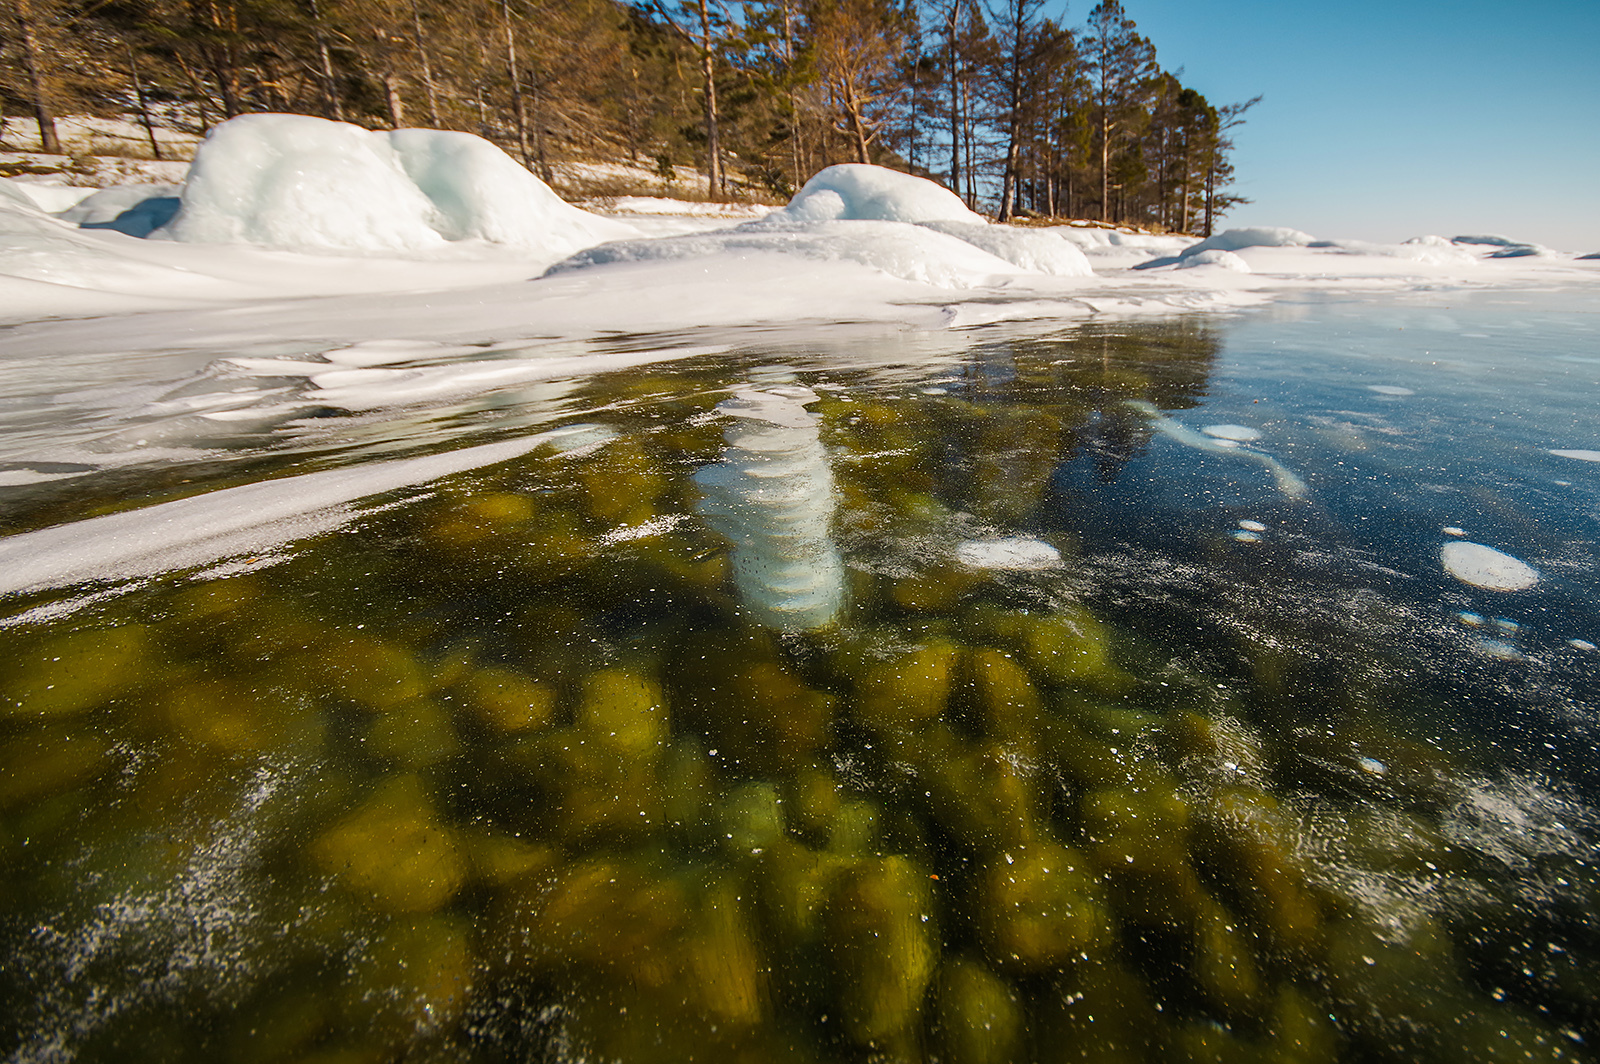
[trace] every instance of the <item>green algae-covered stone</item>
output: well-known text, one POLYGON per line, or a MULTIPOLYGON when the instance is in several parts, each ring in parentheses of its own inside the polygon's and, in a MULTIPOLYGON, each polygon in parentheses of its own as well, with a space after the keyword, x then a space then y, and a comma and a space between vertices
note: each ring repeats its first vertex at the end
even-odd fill
POLYGON ((328 641, 320 647, 317 667, 328 687, 336 693, 371 710, 383 711, 426 694, 429 685, 427 675, 415 656, 406 647, 365 634, 366 633, 330 632, 328 641))
POLYGON ((962 650, 955 642, 939 639, 887 662, 869 666, 858 681, 856 711, 862 722, 881 734, 896 734, 930 726, 944 715, 962 650))
POLYGON ((483 724, 498 734, 517 734, 535 730, 544 726, 553 718, 555 706, 555 692, 550 686, 511 669, 489 666, 474 670, 460 685, 465 704, 483 724))
POLYGON ((1207 898, 1200 908, 1194 934, 1192 970, 1196 983, 1222 1014, 1234 1019, 1254 1019, 1265 1005, 1265 989, 1261 972, 1251 945, 1253 937, 1245 926, 1216 901, 1207 898))
POLYGON ((165 692, 160 699, 163 716, 176 734, 188 742, 225 754, 248 755, 274 751, 283 745, 289 730, 289 716, 281 702, 282 694, 274 695, 231 680, 192 680, 165 692))
POLYGON ((772 845, 784 836, 783 804, 775 784, 751 781, 737 787, 719 802, 716 811, 719 838, 735 852, 750 852, 772 845))
POLYGON ((1342 1058, 1343 1039, 1329 1015, 1326 1007, 1321 1006, 1306 993, 1295 987, 1287 985, 1278 990, 1269 1019, 1272 1047, 1269 1059, 1276 1064, 1332 1064, 1342 1058))
POLYGON ((927 804, 934 820, 961 843, 980 852, 1027 843, 1038 836, 1040 816, 1040 790, 1030 770, 1030 762, 1018 752, 995 743, 965 743, 942 726, 928 731, 907 742, 906 759, 916 766, 927 804))
POLYGON ((458 550, 476 548, 497 536, 526 524, 535 516, 534 503, 528 496, 507 492, 494 492, 461 500, 440 512, 426 533, 429 540, 441 546, 458 550))
POLYGON ((968 957, 948 959, 941 965, 935 982, 936 1026, 938 1040, 950 1064, 1009 1064, 1022 1058, 1026 1032, 1026 1023, 1021 1000, 1015 988, 987 968, 981 961, 968 957))
POLYGON ((1548 1062, 1581 1060, 1576 1043, 1532 1014, 1496 1001, 1467 983, 1459 969, 1455 949, 1443 927, 1432 917, 1412 914, 1402 926, 1375 926, 1358 917, 1340 921, 1330 929, 1326 968, 1334 1009, 1341 1022, 1360 1039, 1394 1058, 1436 1064, 1451 1062, 1548 1062))
POLYGON ((862 861, 840 875, 828 897, 823 923, 837 1004, 848 1036, 856 1043, 888 1053, 914 1052, 922 1020, 923 999, 937 960, 938 949, 929 874, 900 855, 862 861))
POLYGON ((373 934, 350 964, 349 977, 341 984, 340 995, 345 1028, 375 1037, 391 1045, 402 1045, 454 1028, 466 1010, 477 970, 470 949, 470 929, 465 922, 448 916, 395 917, 373 934))
POLYGON ((581 965, 631 978, 644 987, 661 987, 679 976, 673 954, 678 936, 691 920, 691 895, 684 881, 663 875, 650 861, 636 856, 600 855, 557 868, 549 873, 531 875, 509 885, 501 897, 498 941, 504 941, 508 958, 516 966, 537 969, 581 965))
POLYGON ((1041 1064, 1141 1064, 1164 1059, 1152 1050, 1161 1043, 1166 1024, 1143 980, 1107 953, 1084 956, 1064 967, 1062 973, 1039 998, 1035 1023, 1034 1056, 1041 1064))
POLYGON ((646 522, 654 516, 655 502, 667 491, 668 481, 656 461, 648 455, 638 439, 624 438, 614 441, 599 454, 584 461, 577 471, 577 479, 585 490, 588 513, 595 522, 608 526, 619 524, 636 525, 646 522))
POLYGON ((0 810, 6 810, 36 802, 71 789, 98 778, 114 766, 112 743, 97 736, 80 734, 60 728, 47 728, 0 743, 0 810))
POLYGON ((820 763, 813 762, 803 766, 786 781, 785 792, 786 820, 790 829, 809 841, 820 843, 826 842, 843 800, 837 777, 820 763))
POLYGON ((720 877, 707 884, 697 901, 696 916, 679 946, 679 961, 683 977, 681 986, 691 1007, 721 1023, 750 1029, 764 1022, 770 1014, 769 992, 764 965, 744 899, 745 887, 733 877, 720 877))
POLYGON ((1087 852, 1105 878, 1119 915, 1127 922, 1141 926, 1193 926, 1203 906, 1210 900, 1191 865, 1187 845, 1188 806, 1173 789, 1121 787, 1100 789, 1086 794, 1080 803, 1087 852))
POLYGON ((973 651, 970 663, 972 677, 985 734, 995 739, 1014 740, 1031 738, 1044 714, 1044 702, 1025 670, 1009 655, 999 650, 986 648, 973 651))
POLYGON ((979 874, 974 916, 988 956, 1001 967, 1018 972, 1048 971, 1112 941, 1115 932, 1107 907, 1099 891, 1090 862, 1082 853, 1044 839, 993 854, 979 874))
POLYGON ((1194 822, 1195 854, 1216 878, 1229 885, 1233 896, 1255 926, 1266 932, 1272 945, 1279 950, 1305 951, 1312 946, 1322 920, 1321 904, 1308 886, 1295 851, 1295 827, 1279 812, 1276 800, 1264 792, 1242 787, 1225 789, 1211 796, 1194 822))
POLYGON ((1047 684, 1085 686, 1109 693, 1119 693, 1133 686, 1133 679, 1116 665, 1112 658, 1110 632, 1106 625, 1082 606, 1070 605, 1048 613, 997 613, 987 617, 991 630, 1021 652, 1031 672, 1047 684))
POLYGON ((366 747, 371 754, 410 769, 424 768, 459 754, 462 748, 447 712, 431 699, 419 698, 398 705, 373 719, 366 736, 366 747))
POLYGON ((312 862, 323 873, 331 876, 379 910, 401 913, 429 913, 446 905, 466 879, 467 867, 454 833, 440 822, 419 778, 411 774, 386 779, 365 803, 316 838, 309 849, 312 862))
POLYGON ((484 827, 462 828, 457 835, 462 850, 475 880, 493 886, 502 886, 520 878, 553 868, 560 860, 560 854, 553 846, 530 842, 518 837, 484 827))
POLYGON ((576 714, 576 725, 587 734, 631 757, 657 757, 668 739, 669 723, 666 699, 661 687, 651 676, 632 668, 614 667, 595 671, 585 678, 576 714))
POLYGON ((26 644, 26 648, 8 655, 9 660, 0 666, 0 715, 14 719, 69 717, 92 710, 124 692, 154 681, 159 660, 150 627, 139 625, 124 625, 113 628, 83 630, 54 636, 26 644))

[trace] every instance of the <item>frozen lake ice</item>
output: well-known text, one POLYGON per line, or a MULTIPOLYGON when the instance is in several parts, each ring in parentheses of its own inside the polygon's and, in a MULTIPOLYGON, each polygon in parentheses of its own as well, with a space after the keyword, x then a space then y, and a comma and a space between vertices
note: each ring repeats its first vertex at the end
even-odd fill
POLYGON ((9 356, 0 412, 0 848, 1 1048, 9 1060, 910 1060, 1418 1060, 1585 1059, 1599 1038, 1595 740, 1600 701, 1600 466, 1599 302, 1593 291, 1497 289, 1349 296, 1309 293, 1244 313, 920 332, 875 325, 704 329, 656 335, 350 343, 9 356))

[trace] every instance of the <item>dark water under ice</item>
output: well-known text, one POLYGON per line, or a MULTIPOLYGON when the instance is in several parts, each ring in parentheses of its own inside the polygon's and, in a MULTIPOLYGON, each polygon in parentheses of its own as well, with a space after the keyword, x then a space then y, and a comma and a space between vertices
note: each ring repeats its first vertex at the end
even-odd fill
MULTIPOLYGON (((293 371, 185 354, 141 360, 138 379, 106 387, 94 359, 15 367, 0 413, 0 647, 0 1052, 13 1061, 943 1061, 1546 1061, 1600 1057, 1597 721, 1600 717, 1600 300, 1571 292, 1436 292, 1399 297, 1314 297, 1238 316, 912 335, 856 330, 608 340, 579 355, 701 344, 671 361, 563 381, 481 373, 576 353, 530 342, 395 362, 334 392, 293 371), (708 523, 695 473, 726 457, 734 392, 780 397, 787 441, 820 441, 834 490, 792 505, 822 518, 843 571, 835 623, 791 632, 748 607, 748 565, 708 523), (1450 573, 1440 552, 1453 542, 1493 549, 1491 573, 1450 573), (273 481, 276 495, 214 494, 273 481), (136 510, 174 521, 115 525, 136 510), (423 380, 407 407, 383 402, 423 380)), ((749 557, 808 549, 752 494, 749 557)))

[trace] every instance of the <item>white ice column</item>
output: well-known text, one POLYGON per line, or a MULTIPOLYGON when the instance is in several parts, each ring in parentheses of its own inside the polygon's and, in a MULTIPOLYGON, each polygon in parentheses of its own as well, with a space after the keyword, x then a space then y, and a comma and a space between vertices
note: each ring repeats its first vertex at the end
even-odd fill
POLYGON ((826 453, 821 443, 817 418, 804 408, 819 398, 812 390, 796 385, 781 384, 741 391, 717 406, 719 413, 734 419, 724 432, 726 444, 721 461, 702 468, 694 477, 703 494, 700 510, 711 527, 731 541, 734 581, 743 602, 764 625, 785 631, 807 631, 827 626, 838 618, 844 604, 844 569, 829 530, 835 505, 834 485, 826 453))

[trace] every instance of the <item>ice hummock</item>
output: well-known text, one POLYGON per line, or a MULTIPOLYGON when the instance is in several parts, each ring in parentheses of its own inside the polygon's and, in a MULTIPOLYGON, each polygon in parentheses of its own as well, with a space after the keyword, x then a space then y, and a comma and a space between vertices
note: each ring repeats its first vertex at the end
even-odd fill
POLYGON ((251 244, 296 251, 409 252, 439 247, 450 241, 472 238, 539 249, 557 258, 602 241, 636 235, 630 226, 573 208, 493 144, 469 133, 429 130, 370 131, 357 126, 300 115, 254 114, 235 118, 216 127, 199 148, 182 192, 180 209, 161 234, 183 242, 251 244))
POLYGON ((844 568, 830 530, 835 503, 833 478, 816 419, 805 407, 819 398, 814 391, 797 385, 780 384, 743 390, 717 408, 733 420, 724 433, 726 444, 721 461, 701 468, 693 478, 704 494, 699 508, 712 528, 732 542, 733 579, 742 600, 762 624, 787 632, 810 631, 835 622, 844 607, 844 568))

